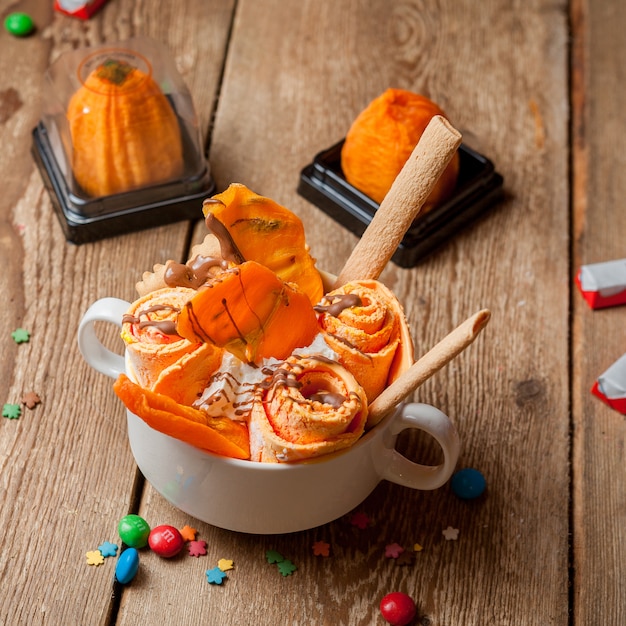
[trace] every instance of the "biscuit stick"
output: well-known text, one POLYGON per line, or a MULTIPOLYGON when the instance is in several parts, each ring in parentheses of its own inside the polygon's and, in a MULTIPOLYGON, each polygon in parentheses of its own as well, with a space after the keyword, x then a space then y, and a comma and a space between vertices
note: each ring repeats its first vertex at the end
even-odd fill
POLYGON ((412 222, 418 214, 433 188, 461 143, 461 135, 443 116, 433 116, 412 153, 395 180, 376 212, 372 220, 350 256, 336 281, 334 288, 338 288, 352 280, 377 279, 397 248, 412 222))
POLYGON ((368 429, 375 425, 392 409, 471 344, 489 321, 491 314, 489 310, 483 309, 466 320, 417 361, 376 398, 369 407, 368 418, 366 425, 368 429))

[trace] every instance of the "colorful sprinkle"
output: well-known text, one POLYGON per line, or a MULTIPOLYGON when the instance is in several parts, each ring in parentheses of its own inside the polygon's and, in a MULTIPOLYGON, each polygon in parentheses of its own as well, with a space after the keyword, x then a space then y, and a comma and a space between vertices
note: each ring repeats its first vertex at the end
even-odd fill
POLYGON ((197 530, 193 528, 186 524, 181 530, 180 528, 180 533, 182 537, 185 541, 191 541, 195 540, 197 534, 197 530))
POLYGON ((388 544, 385 548, 385 556, 388 558, 397 558, 405 551, 403 547, 397 543, 388 544))
POLYGON ((108 541, 104 541, 98 548, 98 549, 104 558, 117 556, 118 547, 117 545, 108 541))
POLYGON ((207 554, 206 546, 206 542, 202 540, 193 540, 188 543, 188 551, 190 556, 196 557, 203 556, 207 554))
POLYGON ((206 571, 206 577, 209 584, 221 585, 227 577, 226 573, 222 571, 218 566, 213 568, 206 571))
POLYGON ((290 575, 297 570, 297 567, 289 560, 286 559, 277 564, 278 569, 282 575, 285 577, 290 575))
POLYGON ((423 546, 418 543, 416 543, 413 545, 413 549, 415 552, 419 552, 423 550, 423 546))
POLYGON ((350 520, 351 524, 363 530, 369 526, 370 522, 368 515, 362 512, 358 512, 353 514, 350 520))
POLYGON ((224 572, 233 569, 234 564, 233 560, 223 558, 218 560, 218 568, 222 571, 224 572))
POLYGON ((96 566, 100 565, 104 563, 104 558, 100 550, 96 550, 92 551, 88 551, 85 556, 86 556, 87 564, 96 566))
POLYGON ((32 391, 25 393, 20 402, 25 405, 28 409, 32 410, 36 406, 41 403, 41 397, 36 393, 32 391))
POLYGON ((284 557, 278 552, 274 550, 267 550, 266 553, 266 559, 268 563, 273 564, 279 563, 283 561, 284 557))
POLYGON ((313 550, 313 554, 316 556, 328 557, 330 552, 330 544, 324 541, 318 541, 313 544, 312 548, 313 550))
POLYGON ((7 403, 3 405, 2 416, 8 419, 18 419, 21 415, 21 408, 19 404, 7 403))
POLYGON ((442 533, 446 540, 452 540, 456 541, 458 538, 459 533, 459 529, 456 529, 450 526, 447 527, 447 528, 442 531, 442 533))
POLYGON ((17 344, 26 343, 30 340, 30 333, 27 329, 19 328, 11 333, 13 339, 17 344))

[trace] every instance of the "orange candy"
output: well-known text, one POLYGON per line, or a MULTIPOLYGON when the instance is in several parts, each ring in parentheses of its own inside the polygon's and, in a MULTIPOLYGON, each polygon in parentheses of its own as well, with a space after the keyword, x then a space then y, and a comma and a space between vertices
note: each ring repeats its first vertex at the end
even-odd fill
MULTIPOLYGON (((344 174, 349 183, 380 204, 415 147, 433 116, 445 114, 435 103, 423 96, 402 89, 389 89, 368 105, 355 120, 347 134, 341 155, 341 163, 344 174)), ((423 213, 449 198, 455 187, 459 169, 458 152, 452 159, 422 208, 423 213)))

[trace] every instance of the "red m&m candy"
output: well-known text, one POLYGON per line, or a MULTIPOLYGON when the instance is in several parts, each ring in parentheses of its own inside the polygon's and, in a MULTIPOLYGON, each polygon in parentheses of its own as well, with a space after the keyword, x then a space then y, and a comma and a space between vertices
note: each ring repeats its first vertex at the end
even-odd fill
POLYGON ((383 617, 387 622, 393 626, 407 626, 415 617, 417 610, 416 604, 411 597, 406 594, 399 592, 393 592, 383 597, 380 604, 380 610, 383 617))
POLYGON ((160 556, 166 558, 172 557, 178 554, 182 549, 184 545, 184 540, 178 529, 169 525, 161 525, 151 529, 148 539, 148 544, 153 551, 160 556))

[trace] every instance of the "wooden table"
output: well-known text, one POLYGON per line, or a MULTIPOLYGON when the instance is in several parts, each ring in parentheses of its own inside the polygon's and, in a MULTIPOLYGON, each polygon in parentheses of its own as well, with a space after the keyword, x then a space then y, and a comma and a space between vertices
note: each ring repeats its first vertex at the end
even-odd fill
MULTIPOLYGON (((579 265, 625 257, 626 225, 623 138, 626 134, 624 71, 626 4, 614 1, 530 2, 513 9, 507 0, 464 1, 181 0, 175 3, 112 0, 87 23, 52 12, 52 1, 0 2, 3 17, 15 9, 31 13, 38 31, 24 40, 0 32, 0 249, 2 305, 2 403, 19 403, 25 392, 35 391, 43 401, 17 419, 0 420, 0 624, 329 624, 383 624, 377 605, 384 594, 399 589, 416 599, 420 625, 499 624, 626 624, 626 420, 589 394, 593 380, 626 351, 626 309, 589 310, 572 282, 579 265), (317 153, 342 137, 359 110, 390 85, 427 94, 444 108, 468 144, 492 159, 505 180, 506 198, 414 270, 389 265, 381 278, 403 300, 420 354, 473 312, 487 306, 494 317, 479 341, 420 389, 419 399, 439 406, 455 420, 464 444, 459 465, 481 469, 489 485, 480 501, 460 501, 447 486, 433 492, 417 492, 383 482, 359 508, 372 522, 364 531, 343 518, 317 529, 289 535, 251 536, 209 527, 174 509, 139 476, 127 442, 124 409, 112 392, 110 380, 90 369, 78 353, 75 330, 91 302, 108 295, 134 300, 134 282, 157 261, 186 260, 190 245, 204 236, 204 223, 178 223, 81 246, 66 243, 30 154, 30 132, 40 117, 43 71, 65 50, 139 35, 166 42, 193 96, 218 189, 236 180, 290 208, 301 217, 319 266, 338 273, 357 239, 296 193, 300 169, 317 153), (193 525, 209 548, 205 557, 165 560, 144 551, 138 577, 125 589, 113 584, 114 560, 89 568, 84 555, 106 540, 117 542, 117 522, 134 511, 153 524, 193 525), (400 565, 384 554, 387 543, 422 545, 412 565, 400 565), (224 557, 236 563, 224 585, 209 586, 203 573, 224 557), (297 572, 285 578, 264 560, 267 549, 276 549, 297 565, 297 572), (15 344, 10 333, 20 326, 32 332, 29 343, 15 344), (311 545, 320 540, 330 543, 330 557, 314 556, 311 545), (448 526, 460 529, 457 541, 447 541, 441 533, 448 526)), ((403 437, 404 451, 418 459, 433 458, 430 442, 403 437)))

